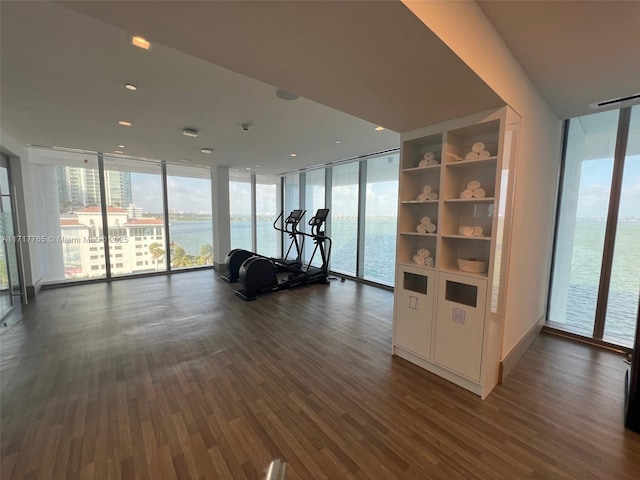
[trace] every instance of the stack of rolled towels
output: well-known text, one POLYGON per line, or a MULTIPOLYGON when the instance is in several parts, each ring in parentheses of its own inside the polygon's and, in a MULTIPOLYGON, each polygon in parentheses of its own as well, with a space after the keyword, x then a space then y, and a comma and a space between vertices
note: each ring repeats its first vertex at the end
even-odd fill
POLYGON ((416 231, 421 234, 431 233, 435 233, 437 227, 432 221, 430 217, 426 216, 421 218, 421 222, 416 226, 416 231))
POLYGON ((426 184, 423 188, 422 192, 418 195, 417 199, 418 201, 437 200, 438 198, 438 194, 432 191, 432 187, 426 184))
POLYGON ((432 152, 426 152, 423 157, 423 158, 419 163, 419 167, 426 167, 430 166, 437 165, 440 163, 435 157, 434 153, 432 152))
POLYGON ((465 155, 465 160, 471 160, 486 159, 492 156, 491 155, 490 152, 485 149, 485 144, 482 142, 477 142, 472 145, 472 150, 465 155))
POLYGON ((480 182, 476 180, 468 182, 467 188, 463 190, 460 194, 460 199, 469 199, 476 198, 480 199, 486 197, 486 192, 481 186, 480 182))
POLYGON ((424 248, 420 248, 417 252, 413 257, 413 262, 421 266, 434 267, 434 259, 431 255, 431 253, 428 249, 424 248))
POLYGON ((460 235, 469 236, 484 236, 483 226, 479 226, 475 225, 477 226, 460 226, 459 229, 459 233, 460 235))

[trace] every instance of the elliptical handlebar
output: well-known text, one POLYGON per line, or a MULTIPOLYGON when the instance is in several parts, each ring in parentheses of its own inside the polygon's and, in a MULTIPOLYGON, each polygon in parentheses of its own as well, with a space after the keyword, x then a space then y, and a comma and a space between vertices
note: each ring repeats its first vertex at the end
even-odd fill
POLYGON ((273 227, 278 231, 290 234, 298 233, 297 228, 298 225, 302 219, 307 210, 295 209, 287 217, 284 222, 285 226, 282 229, 278 224, 284 215, 284 211, 278 216, 274 222, 273 227), (291 225, 291 230, 287 229, 291 225))

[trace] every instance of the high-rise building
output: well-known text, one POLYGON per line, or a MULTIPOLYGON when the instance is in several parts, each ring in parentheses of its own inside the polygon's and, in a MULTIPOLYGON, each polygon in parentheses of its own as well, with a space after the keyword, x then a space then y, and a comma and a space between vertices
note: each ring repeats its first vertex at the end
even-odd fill
MULTIPOLYGON (((100 184, 99 171, 95 169, 78 168, 66 167, 56 167, 56 178, 61 212, 70 212, 81 208, 100 205, 100 184)), ((131 176, 129 172, 107 170, 105 174, 105 183, 106 203, 110 206, 125 208, 132 203, 131 176)))

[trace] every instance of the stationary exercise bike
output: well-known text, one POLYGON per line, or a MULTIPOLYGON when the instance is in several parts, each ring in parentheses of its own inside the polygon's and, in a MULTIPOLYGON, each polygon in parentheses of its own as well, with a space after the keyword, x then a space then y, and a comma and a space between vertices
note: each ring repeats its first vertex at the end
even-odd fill
POLYGON ((243 263, 239 271, 239 278, 243 288, 235 291, 234 293, 245 300, 255 300, 258 294, 268 293, 314 283, 329 283, 328 276, 328 268, 331 250, 331 239, 325 235, 323 228, 329 213, 329 209, 319 209, 309 222, 311 233, 296 231, 301 235, 312 239, 315 246, 308 264, 299 266, 289 266, 285 270, 288 274, 278 276, 277 266, 267 258, 257 256, 250 258, 243 263), (316 253, 319 253, 322 262, 320 267, 311 266, 316 253))
POLYGON ((273 262, 278 266, 278 270, 281 271, 289 267, 302 266, 302 255, 304 243, 304 235, 298 231, 298 225, 307 210, 294 209, 284 221, 284 228, 279 227, 280 220, 283 216, 284 212, 281 213, 274 222, 273 226, 276 230, 287 234, 291 240, 287 251, 283 258, 271 258, 243 249, 235 249, 230 251, 225 260, 227 274, 221 277, 230 283, 234 283, 238 281, 240 268, 245 261, 255 256, 267 258, 273 262), (294 247, 296 256, 293 259, 288 257, 294 247))

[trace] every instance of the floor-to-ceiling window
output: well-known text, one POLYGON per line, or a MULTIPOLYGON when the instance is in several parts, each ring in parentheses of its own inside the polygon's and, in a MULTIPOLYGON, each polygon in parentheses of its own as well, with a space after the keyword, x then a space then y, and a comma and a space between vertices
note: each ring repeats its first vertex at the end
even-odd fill
POLYGON ((241 248, 248 250, 253 250, 252 239, 252 217, 251 213, 253 200, 251 193, 251 174, 248 172, 230 172, 229 191, 231 247, 233 249, 241 248))
POLYGON ((568 124, 559 213, 557 227, 548 320, 550 326, 607 342, 631 347, 637 312, 640 271, 640 251, 636 245, 640 232, 640 106, 632 109, 613 110, 573 119, 568 124))
POLYGON ((54 282, 107 278, 129 275, 145 274, 213 264, 210 168, 169 165, 158 162, 96 154, 36 148, 30 150, 29 160, 31 164, 33 188, 37 190, 34 229, 45 242, 30 247, 38 251, 44 282, 54 282), (168 243, 167 232, 171 233, 171 244, 168 243), (165 212, 165 200, 169 210, 165 212))
POLYGON ((262 255, 273 257, 278 257, 280 234, 274 227, 274 222, 279 214, 277 207, 277 201, 279 178, 265 175, 255 175, 256 184, 255 189, 256 219, 256 238, 257 242, 256 251, 262 255))
MULTIPOLYGON (((317 169, 305 172, 305 208, 307 212, 306 216, 302 223, 301 227, 308 231, 308 221, 314 216, 318 209, 326 208, 325 195, 325 169, 317 169)), ((312 265, 319 266, 322 261, 319 251, 314 254, 315 245, 311 238, 307 237, 304 246, 304 259, 305 263, 309 263, 313 254, 313 258, 312 265)))
POLYGON ((366 183, 364 256, 363 261, 364 268, 363 277, 366 279, 389 285, 394 283, 398 189, 399 155, 396 153, 368 159, 366 169, 366 183))
POLYGON ((331 255, 331 269, 337 272, 355 276, 356 271, 358 240, 358 216, 359 174, 359 161, 336 166, 332 168, 331 211, 331 232, 333 243, 331 255))
POLYGON ((213 242, 211 190, 211 168, 171 165, 166 165, 167 181, 167 198, 169 223, 170 259, 172 269, 181 269, 197 267, 207 265, 213 265, 213 242))
POLYGON ((49 150, 31 149, 29 159, 31 163, 33 189, 39 193, 34 196, 36 207, 34 211, 37 236, 45 237, 47 242, 30 247, 39 252, 40 268, 44 282, 67 281, 106 278, 106 267, 104 245, 102 237, 103 220, 101 207, 102 202, 98 161, 97 155, 49 150))
POLYGON ((104 157, 105 202, 107 210, 110 270, 112 276, 165 271, 167 266, 162 173, 161 163, 135 160, 104 157))
MULTIPOLYGON (((9 158, 1 154, 0 161, 0 319, 4 318, 11 310, 14 305, 20 302, 21 288, 21 282, 18 264, 18 249, 22 246, 14 228, 14 213, 10 181, 9 158)), ((2 325, 7 325, 3 320, 2 325)))

